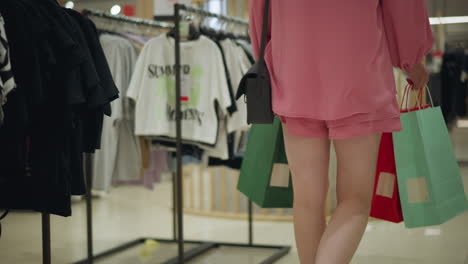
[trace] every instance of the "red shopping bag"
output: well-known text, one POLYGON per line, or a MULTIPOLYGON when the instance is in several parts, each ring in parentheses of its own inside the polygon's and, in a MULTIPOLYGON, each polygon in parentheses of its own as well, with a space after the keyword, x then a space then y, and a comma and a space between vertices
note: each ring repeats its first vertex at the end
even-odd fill
POLYGON ((397 181, 392 133, 383 133, 379 152, 375 185, 370 216, 376 218, 396 223, 399 223, 403 221, 403 217, 397 181))

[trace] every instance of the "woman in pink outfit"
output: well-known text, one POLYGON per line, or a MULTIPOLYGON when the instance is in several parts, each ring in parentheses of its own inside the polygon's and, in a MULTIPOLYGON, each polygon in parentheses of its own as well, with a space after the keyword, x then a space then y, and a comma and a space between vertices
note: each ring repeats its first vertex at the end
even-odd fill
MULTIPOLYGON (((265 58, 271 75, 273 90, 273 111, 282 119, 287 154, 293 176, 294 194, 294 227, 301 264, 345 264, 350 262, 361 240, 367 224, 370 210, 380 137, 382 132, 395 132, 401 130, 393 67, 398 67, 405 71, 416 89, 422 89, 428 83, 428 74, 421 60, 433 47, 433 38, 429 22, 425 0, 270 0, 270 21, 265 58), (325 204, 328 187, 329 152, 331 139, 333 140, 338 162, 337 189, 338 206, 328 225, 325 219, 325 204)), ((250 0, 251 36, 255 52, 259 54, 263 16, 264 0, 250 0)))

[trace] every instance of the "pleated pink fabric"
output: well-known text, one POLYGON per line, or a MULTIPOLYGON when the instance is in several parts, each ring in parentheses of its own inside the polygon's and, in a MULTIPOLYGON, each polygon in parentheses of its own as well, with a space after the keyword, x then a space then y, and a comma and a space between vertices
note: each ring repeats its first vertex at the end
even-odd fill
MULTIPOLYGON (((407 69, 420 62, 431 49, 434 41, 428 17, 426 0, 271 0, 269 34, 269 39, 265 56, 271 74, 273 85, 273 108, 275 113, 281 116, 319 120, 338 120, 355 115, 382 112, 388 113, 378 119, 385 119, 399 116, 399 107, 397 103, 395 83, 392 66, 407 69)), ((250 0, 251 37, 255 53, 258 54, 261 36, 264 0, 250 0)))

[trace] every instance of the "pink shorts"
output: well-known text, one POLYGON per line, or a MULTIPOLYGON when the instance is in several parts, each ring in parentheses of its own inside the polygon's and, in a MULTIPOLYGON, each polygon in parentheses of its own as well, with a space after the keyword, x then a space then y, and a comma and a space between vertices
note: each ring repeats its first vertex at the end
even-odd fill
POLYGON ((402 127, 401 126, 400 117, 386 117, 378 118, 378 115, 372 114, 358 114, 346 118, 330 121, 309 119, 305 118, 295 118, 280 116, 281 120, 287 132, 292 135, 304 137, 320 138, 327 137, 330 139, 344 139, 365 136, 377 133, 394 132, 401 131, 402 127))

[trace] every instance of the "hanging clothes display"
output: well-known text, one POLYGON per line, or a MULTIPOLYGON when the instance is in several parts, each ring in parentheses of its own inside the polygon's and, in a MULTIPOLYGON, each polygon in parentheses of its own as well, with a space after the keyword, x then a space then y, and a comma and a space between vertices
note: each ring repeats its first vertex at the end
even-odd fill
MULTIPOLYGON (((225 116, 219 114, 220 126, 218 133, 218 141, 213 148, 208 148, 204 147, 207 156, 223 160, 227 160, 233 157, 235 151, 236 139, 240 137, 242 131, 246 131, 250 127, 247 122, 247 112, 246 105, 243 101, 243 98, 233 102, 236 106, 234 111, 225 116)), ((241 78, 251 66, 251 64, 245 53, 232 39, 225 38, 222 40, 216 40, 219 47, 222 53, 229 89, 231 89, 231 94, 236 94, 241 78)))
MULTIPOLYGON (((180 99, 182 103, 183 135, 184 140, 205 144, 212 146, 216 144, 219 122, 215 109, 215 103, 218 103, 223 114, 227 113, 227 109, 231 104, 226 77, 220 52, 215 43, 203 36, 196 40, 182 43, 181 48, 182 66, 180 70, 182 75, 182 94, 180 99)), ((136 68, 127 95, 136 102, 136 134, 147 136, 163 136, 175 139, 175 80, 174 57, 171 53, 174 49, 174 40, 165 34, 148 42, 143 49, 138 59, 136 68)))
MULTIPOLYGON (((246 143, 242 141, 242 138, 246 132, 250 127, 247 122, 246 105, 243 98, 241 98, 234 102, 236 105, 236 110, 226 117, 227 127, 226 126, 227 131, 224 132, 227 139, 227 145, 228 159, 226 156, 212 155, 212 152, 207 151, 207 155, 210 156, 208 164, 211 166, 226 166, 231 168, 240 169, 239 165, 242 161, 242 156, 236 155, 246 143)), ((223 54, 229 86, 234 94, 236 94, 241 79, 245 73, 249 70, 253 63, 253 59, 249 58, 248 50, 252 50, 252 46, 244 40, 237 38, 234 36, 224 36, 222 35, 217 37, 212 37, 217 43, 223 54)))
MULTIPOLYGON (((214 157, 220 160, 228 160, 234 157, 234 153, 244 144, 244 133, 249 127, 245 120, 245 104, 241 100, 236 102, 234 95, 243 74, 251 67, 252 63, 246 50, 251 49, 250 45, 236 36, 226 36, 217 32, 201 30, 202 34, 183 44, 183 60, 187 60, 181 69, 184 81, 181 101, 184 108, 184 133, 193 135, 188 137, 184 136, 184 155, 194 157, 186 160, 201 160, 205 157, 214 157), (243 42, 242 46, 237 41, 243 42)), ((126 94, 123 99, 131 98, 136 110, 133 114, 136 124, 134 130, 139 137, 153 139, 152 146, 146 144, 147 139, 140 139, 140 155, 134 155, 142 158, 139 165, 140 175, 134 172, 138 166, 120 176, 114 174, 121 172, 116 166, 129 163, 134 164, 134 160, 123 162, 115 161, 116 153, 122 153, 117 149, 121 139, 113 140, 119 132, 112 125, 116 122, 104 122, 104 128, 109 127, 109 148, 104 147, 95 154, 94 182, 93 189, 107 191, 111 185, 141 185, 151 189, 160 178, 161 170, 161 161, 168 157, 165 151, 174 147, 175 127, 174 104, 175 98, 175 72, 172 53, 174 43, 170 33, 150 39, 146 36, 142 36, 123 27, 108 26, 112 24, 109 20, 100 39, 108 38, 108 45, 115 45, 122 40, 129 41, 140 52, 128 91, 124 91, 120 88, 117 73, 113 73, 120 91, 126 94), (158 151, 162 147, 164 151, 158 151)), ((114 63, 121 64, 121 60, 108 61, 112 71, 114 63)), ((107 45, 103 41, 104 51, 107 45)), ((121 152, 128 157, 129 153, 121 152)), ((100 19, 104 16, 95 15, 100 19)), ((117 52, 118 57, 123 52, 117 52)))
POLYGON ((130 81, 134 71, 137 57, 146 43, 155 36, 166 33, 171 27, 167 24, 151 21, 136 20, 126 16, 114 16, 98 10, 91 10, 85 9, 84 14, 94 21, 101 32, 100 39, 117 86, 121 94, 121 99, 112 103, 113 117, 104 119, 103 134, 107 136, 102 143, 101 149, 94 154, 93 175, 93 194, 100 196, 110 191, 111 186, 132 185, 144 186, 149 189, 153 189, 155 184, 160 182, 161 168, 167 168, 160 163, 167 157, 167 153, 162 151, 154 153, 153 149, 149 140, 143 137, 139 137, 134 134, 135 111, 134 102, 126 96, 130 81))
POLYGON ((116 185, 140 185, 150 190, 154 189, 155 184, 161 183, 162 173, 169 171, 168 164, 168 154, 165 150, 160 150, 157 146, 151 145, 149 148, 148 166, 144 169, 143 174, 141 179, 135 180, 129 180, 121 181, 115 180, 113 183, 116 185))
MULTIPOLYGON (((227 65, 230 74, 233 87, 235 87, 234 93, 236 94, 241 80, 245 73, 252 67, 252 63, 244 49, 233 40, 228 38, 221 41, 221 45, 226 55, 227 65)), ((232 114, 228 120, 227 128, 231 138, 232 155, 238 152, 242 146, 242 137, 245 132, 249 130, 250 126, 247 121, 247 106, 244 101, 246 99, 242 97, 237 100, 238 111, 232 114)))
MULTIPOLYGON (((187 140, 184 136, 184 142, 187 144, 184 148, 186 154, 194 152, 198 154, 203 150, 203 156, 212 157, 221 160, 228 160, 234 157, 234 153, 238 150, 241 145, 241 141, 242 135, 249 127, 246 121, 246 107, 242 99, 236 102, 234 96, 239 84, 241 78, 246 71, 250 68, 252 64, 243 48, 239 46, 236 42, 231 39, 236 37, 226 37, 221 34, 217 35, 213 32, 209 32, 209 35, 201 35, 216 44, 221 55, 222 61, 220 65, 220 73, 225 73, 225 80, 226 84, 223 89, 227 88, 226 101, 228 93, 231 102, 230 106, 223 110, 218 102, 213 108, 216 112, 218 121, 218 127, 206 127, 217 131, 216 142, 213 146, 202 142, 197 142, 193 140, 187 140)), ((157 137, 155 143, 161 143, 166 146, 175 146, 174 141, 170 142, 161 142, 161 137, 157 137)), ((192 50, 189 52, 196 52, 196 50, 192 50)))
POLYGON ((134 69, 137 57, 137 51, 130 41, 117 35, 104 34, 99 37, 117 87, 122 95, 120 100, 116 100, 111 104, 113 112, 112 117, 105 117, 103 125, 103 134, 107 136, 103 140, 100 150, 95 152, 93 166, 93 189, 101 191, 108 191, 111 185, 112 181, 131 180, 135 180, 140 178, 141 166, 141 152, 138 138, 133 134, 134 126, 134 108, 132 104, 125 95, 134 69))
POLYGON ((9 41, 11 68, 17 88, 7 94, 7 100, 4 106, 4 124, 0 128, 0 208, 35 210, 45 213, 67 216, 71 215, 71 195, 83 195, 85 191, 85 182, 83 172, 83 152, 91 153, 100 148, 103 116, 111 114, 110 102, 118 98, 119 93, 114 83, 94 25, 89 19, 74 11, 62 8, 54 0, 1 0, 0 11, 4 19, 5 35, 9 41))
POLYGON ((234 96, 236 87, 231 79, 231 75, 234 73, 229 72, 227 60, 225 52, 221 45, 220 40, 220 35, 212 31, 208 31, 204 29, 200 29, 201 34, 207 37, 215 43, 220 51, 223 64, 223 69, 226 76, 226 80, 229 94, 231 102, 231 105, 227 109, 228 114, 224 115, 220 109, 216 109, 217 115, 219 122, 219 126, 217 136, 217 141, 214 146, 200 145, 198 146, 204 150, 204 155, 210 157, 214 157, 225 160, 229 159, 230 156, 232 156, 232 151, 230 151, 230 147, 232 144, 232 135, 229 135, 227 125, 230 118, 239 110, 234 96))
MULTIPOLYGON (((231 86, 234 88, 234 94, 236 94, 239 85, 242 78, 245 73, 249 68, 251 64, 246 54, 232 39, 226 38, 220 42, 221 46, 226 58, 227 68, 230 75, 231 86)), ((237 111, 229 118, 228 127, 228 134, 236 131, 243 131, 248 130, 250 126, 247 122, 247 107, 243 100, 245 98, 240 98, 237 102, 237 111)))

